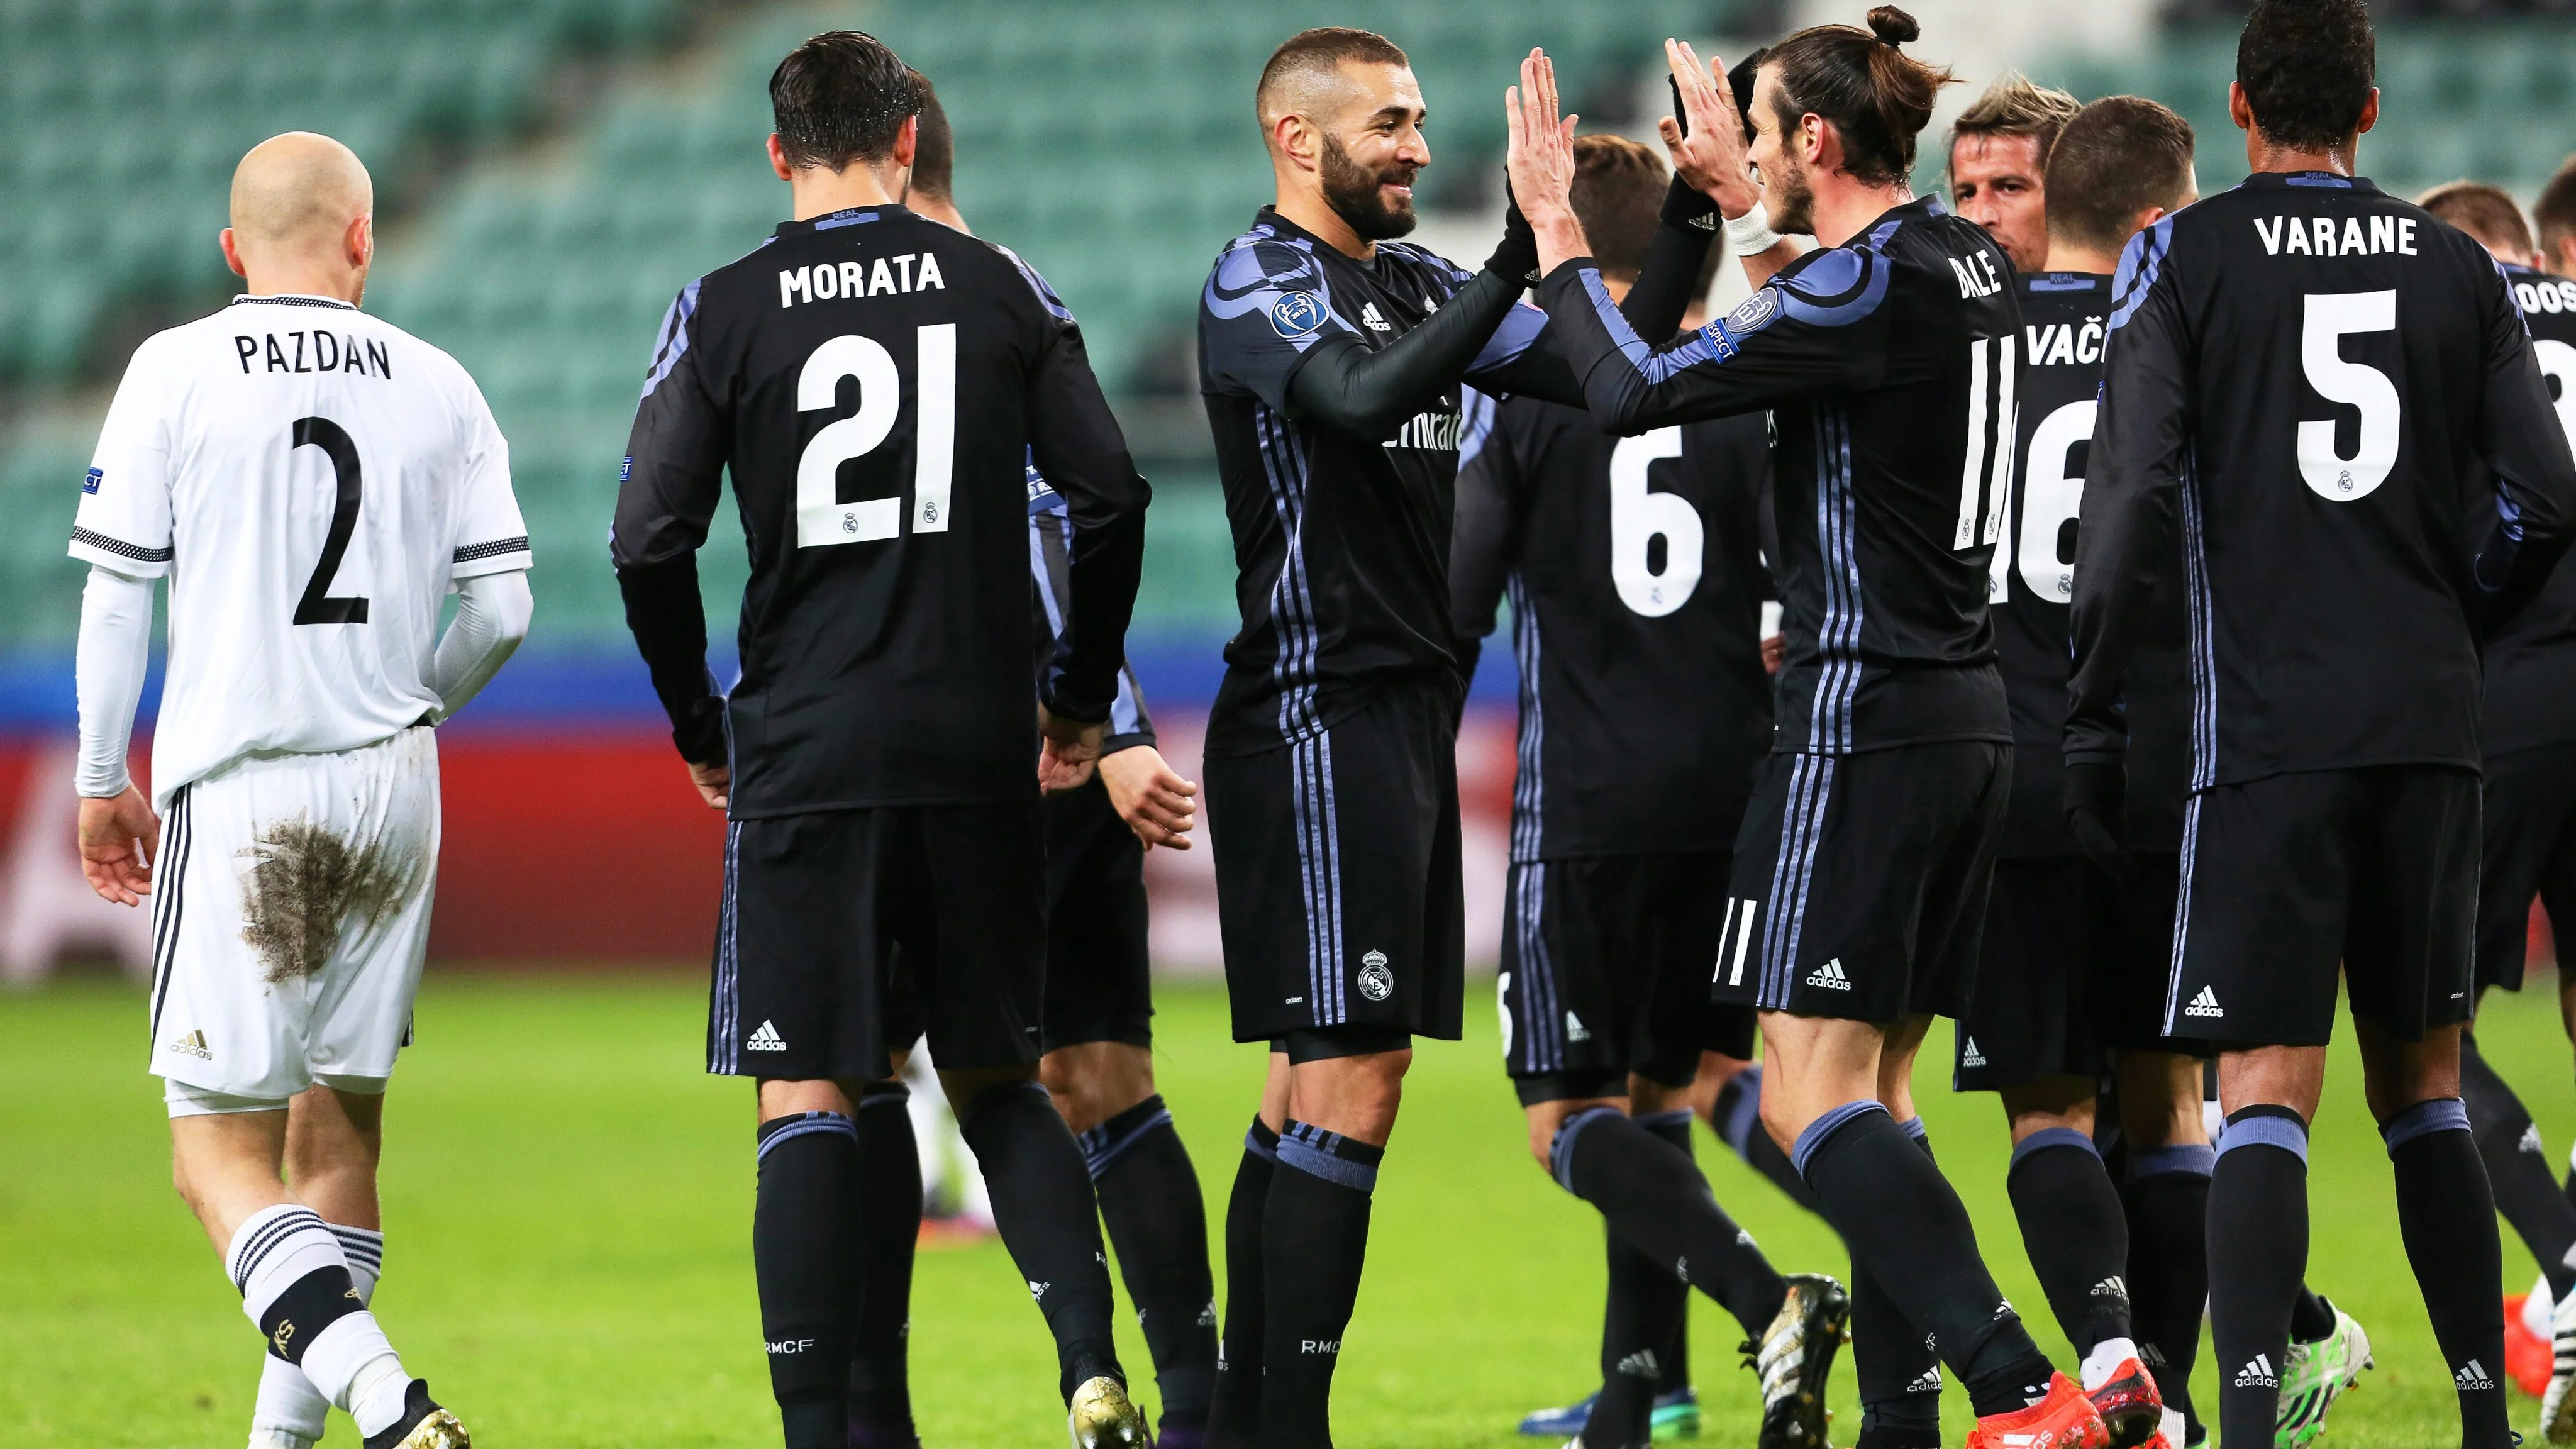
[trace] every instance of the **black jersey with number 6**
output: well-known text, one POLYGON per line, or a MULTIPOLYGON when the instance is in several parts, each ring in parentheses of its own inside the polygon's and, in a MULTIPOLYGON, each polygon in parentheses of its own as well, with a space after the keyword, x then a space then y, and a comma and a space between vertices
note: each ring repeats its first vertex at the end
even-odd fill
POLYGON ((1926 197, 1891 209, 1841 246, 1806 253, 1730 314, 1664 347, 1648 347, 1618 314, 1588 258, 1561 265, 1542 284, 1542 298, 1601 426, 1627 434, 1673 423, 1770 410, 1774 431, 1773 483, 1779 550, 1772 572, 1783 602, 1786 658, 1778 677, 1775 752, 1835 755, 1944 740, 2012 740, 1985 600, 1990 551, 2002 527, 2020 327, 2009 263, 1985 232, 1926 197))
POLYGON ((2576 469, 2504 278, 2479 244, 2363 180, 2320 173, 2261 174, 2141 231, 2124 252, 2113 290, 2107 377, 2090 460, 2075 596, 2069 759, 2114 760, 2122 749, 2115 694, 2172 530, 2178 527, 2192 621, 2194 788, 2246 782, 2285 772, 2415 763, 2477 767, 2480 673, 2476 634, 2529 600, 2566 546, 2576 469))
MULTIPOLYGON (((2576 740, 2576 568, 2561 562, 2540 595, 2488 642, 2485 652, 2484 748, 2487 754, 2576 740)), ((2534 352, 2563 426, 2576 439, 2576 281, 2509 266, 2504 273, 2534 340, 2534 352)))
POLYGON ((1034 799, 1038 700, 1069 719, 1104 720, 1111 713, 1140 562, 1147 491, 1102 396, 1071 313, 1011 252, 890 204, 781 225, 770 243, 685 288, 666 319, 634 423, 611 546, 630 614, 685 755, 703 761, 706 679, 692 568, 730 469, 752 563, 740 621, 741 678, 727 701, 734 816, 744 818, 869 806, 1034 799), (1032 691, 1028 471, 1034 465, 1064 500, 1072 525, 1063 635, 1052 675, 1032 691), (680 568, 689 578, 685 604, 663 598, 680 568))
POLYGON ((1493 629, 1497 597, 1508 595, 1520 678, 1519 749, 1511 846, 1513 860, 1732 850, 1756 763, 1770 746, 1770 697, 1758 642, 1761 603, 1771 592, 1762 560, 1761 516, 1769 468, 1766 421, 1759 415, 1664 427, 1627 439, 1603 433, 1584 410, 1527 397, 1498 404, 1478 397, 1463 448, 1451 566, 1453 612, 1463 648, 1493 629))

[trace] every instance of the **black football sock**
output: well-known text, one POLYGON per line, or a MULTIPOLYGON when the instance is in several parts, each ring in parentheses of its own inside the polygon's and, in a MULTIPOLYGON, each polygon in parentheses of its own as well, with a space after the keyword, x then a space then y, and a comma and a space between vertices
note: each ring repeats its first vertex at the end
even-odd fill
POLYGON ((1719 1206, 1694 1161, 1614 1107, 1600 1106, 1577 1112, 1564 1122, 1551 1147, 1551 1168, 1559 1183, 1597 1208, 1622 1239, 1729 1310, 1749 1335, 1758 1339, 1785 1301, 1787 1287, 1750 1239, 1719 1206))
POLYGON ((2302 1282, 2293 1300, 2290 1321, 2290 1337, 2293 1342, 2307 1343, 2322 1340, 2333 1332, 2336 1321, 2333 1305, 2302 1282))
POLYGON ((908 1092, 899 1082, 870 1083, 856 1118, 859 1196, 857 1254, 860 1293, 849 1376, 849 1449, 908 1449, 918 1443, 909 1400, 907 1356, 909 1297, 924 1198, 918 1151, 908 1108, 908 1092))
POLYGON ((2401 1232, 2437 1339, 2452 1374, 2459 1405, 2464 1449, 2502 1449, 2517 1442, 2510 1434, 2502 1373, 2503 1325, 2500 1297, 2501 1261, 2494 1204, 2464 1103, 2456 1097, 2420 1101, 2394 1115, 2381 1129, 2392 1162, 2401 1232))
MULTIPOLYGON (((1863 1417, 1856 1449, 1940 1449, 1940 1396, 1942 1385, 1938 1356, 1925 1331, 1910 1322, 1865 1267, 1854 1260, 1850 1287, 1853 1369, 1863 1417)), ((1928 1133, 1918 1117, 1897 1125, 1928 1158, 1931 1154, 1928 1133)))
POLYGON ((1077 1138, 1091 1172, 1106 1227, 1153 1360, 1161 1411, 1156 1441, 1167 1449, 1201 1449, 1216 1373, 1216 1328, 1203 1199, 1192 1162, 1160 1095, 1152 1095, 1077 1138))
POLYGON ((960 1132, 982 1168, 999 1234, 1055 1337, 1059 1359, 1061 1396, 1069 1400, 1074 1388, 1102 1374, 1126 1383, 1111 1338, 1112 1295, 1091 1184, 1082 1156, 1044 1087, 1027 1079, 987 1087, 959 1115, 960 1132))
POLYGON ((1713 1108, 1713 1128, 1738 1156, 1800 1206, 1822 1215, 1813 1193, 1796 1170, 1787 1153, 1774 1142, 1759 1120, 1762 1067, 1757 1063, 1742 1070, 1722 1088, 1713 1108))
POLYGON ((2229 1115, 2216 1158, 2208 1201, 2207 1242, 2212 1342, 2218 1365, 2220 1441, 2229 1444, 2270 1444, 2275 1431, 2280 1373, 2291 1337, 2291 1309, 2300 1292, 2308 1252, 2307 1129, 2299 1114, 2286 1106, 2256 1105, 2229 1115))
MULTIPOLYGON (((1654 1398, 1688 1385, 1686 1336, 1688 1286, 1666 1266, 1624 1241, 1606 1227, 1608 1281, 1600 1359, 1602 1389, 1580 1437, 1587 1449, 1620 1449, 1649 1442, 1654 1398)), ((1635 1119, 1638 1125, 1688 1156, 1691 1113, 1686 1109, 1635 1119)))
POLYGON ((2006 1186, 2020 1226, 2026 1251, 2056 1318, 2081 1360, 2106 1340, 2133 1340, 2129 1292, 2125 1280, 2129 1244, 2120 1200, 2091 1136, 2070 1128, 2052 1127, 2033 1133, 2014 1146, 2006 1186))
POLYGON ((759 1125, 753 1246, 763 1332, 774 1396, 780 1407, 787 1449, 844 1449, 848 1432, 848 1379, 860 1288, 855 1244, 849 1226, 859 1214, 858 1144, 853 1118, 837 1112, 815 1111, 770 1120, 759 1125))
POLYGON ((2206 1229, 2208 1193, 2215 1152, 2206 1144, 2180 1144, 2129 1149, 2123 1198, 2130 1235, 2129 1276, 2133 1323, 2142 1358, 2154 1375, 2165 1406, 2184 1417, 2188 1433, 2196 1435, 2200 1426, 2189 1390, 2208 1292, 2206 1229))
POLYGON ((1864 1263, 1908 1321, 1932 1335, 1938 1352, 1966 1387, 1978 1417, 2017 1411, 2046 1394, 2053 1372, 1981 1261, 1969 1215, 1934 1163, 1876 1101, 1846 1103, 1821 1116, 1802 1133, 1792 1155, 1858 1264, 1864 1263))
POLYGON ((1277 1160, 1278 1135, 1256 1116, 1247 1131, 1244 1151, 1230 1195, 1224 1233, 1227 1274, 1227 1290, 1207 1432, 1209 1449, 1249 1449, 1256 1441, 1263 1400, 1263 1334, 1266 1314, 1263 1223, 1277 1160))
POLYGON ((1264 1388, 1258 1440, 1263 1449, 1330 1449, 1330 1389, 1344 1333, 1354 1307, 1365 1259, 1373 1191, 1385 1149, 1290 1119, 1281 1132, 1264 1221, 1264 1388))
POLYGON ((2462 1034, 2460 1067, 2462 1091, 2477 1148, 2497 1207, 2520 1236, 2546 1276, 2554 1301, 2576 1291, 2576 1206, 2560 1191, 2536 1125, 2512 1089, 2483 1059, 2473 1035, 2462 1034))

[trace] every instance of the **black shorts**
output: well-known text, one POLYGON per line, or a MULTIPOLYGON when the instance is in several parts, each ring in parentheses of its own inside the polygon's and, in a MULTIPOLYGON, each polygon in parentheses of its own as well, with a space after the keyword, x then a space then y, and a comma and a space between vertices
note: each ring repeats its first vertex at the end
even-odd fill
POLYGON ((1455 703, 1437 689, 1386 691, 1352 715, 1296 745, 1245 756, 1208 758, 1202 767, 1235 1040, 1265 1041, 1299 1032, 1365 1026, 1456 1040, 1462 1035, 1464 980, 1460 830, 1455 768, 1455 703))
POLYGON ((1498 983, 1505 1062, 1523 1104, 1626 1095, 1631 1073, 1673 1088, 1691 1084, 1704 1049, 1750 1059, 1755 1025, 1750 1007, 1712 1005, 1707 991, 1725 930, 1731 857, 1723 852, 1585 857, 1517 863, 1510 868, 1498 983))
POLYGON ((1973 979, 1995 849, 2010 791, 2012 749, 2004 744, 1969 741, 1910 745, 1846 756, 1772 754, 1761 763, 1737 844, 1726 956, 1716 978, 1713 999, 1799 1015, 1892 1023, 1914 1014, 1956 1015, 1965 1008, 1973 979))
POLYGON ((887 1051, 904 1049, 925 1030, 938 1064, 951 1070, 1021 1066, 1037 1060, 1046 950, 1044 838, 1040 803, 1035 800, 1000 804, 882 807, 736 821, 729 826, 725 888, 716 948, 708 1033, 709 1072, 786 1080, 877 1079, 892 1075, 887 1051))
POLYGON ((1112 806, 1106 788, 1097 782, 1047 798, 1044 805, 1048 918, 1043 1030, 1044 1050, 1101 1040, 1150 1047, 1152 1009, 1143 846, 1112 806))
POLYGON ((2475 973, 2477 988, 2521 989, 2526 958, 2529 908, 2537 895, 2555 928, 2576 935, 2576 742, 2525 748, 2488 758, 2484 765, 2482 852, 2475 973))
POLYGON ((2108 881, 2082 856, 2001 860, 1995 863, 1973 987, 1955 1033, 1954 1091, 1983 1091, 2022 1086, 2055 1076, 2098 1077, 2106 1058, 2091 1017, 2090 989, 2098 971, 2095 954, 2105 943, 2099 913, 2111 904, 2108 881))
POLYGON ((2285 774, 2201 791, 2187 808, 2175 958, 2166 1000, 2166 1026, 2226 1044, 2325 1045, 2332 1034, 2339 965, 2353 1011, 2403 1041, 2420 1039, 2428 1028, 2465 1021, 2472 1012, 2472 946, 2479 872, 2480 779, 2470 770, 2438 767, 2389 766, 2285 774))
POLYGON ((2134 874, 2127 883, 2114 884, 2095 873, 2095 888, 2108 898, 2095 917, 2103 932, 2097 936, 2089 1014, 2097 1040, 2105 1049, 2167 1052, 2206 1058, 2215 1054, 2211 1043, 2195 1037, 2168 1036, 2164 1030, 2167 988, 2171 976, 2180 858, 2176 853, 2133 851, 2134 874))

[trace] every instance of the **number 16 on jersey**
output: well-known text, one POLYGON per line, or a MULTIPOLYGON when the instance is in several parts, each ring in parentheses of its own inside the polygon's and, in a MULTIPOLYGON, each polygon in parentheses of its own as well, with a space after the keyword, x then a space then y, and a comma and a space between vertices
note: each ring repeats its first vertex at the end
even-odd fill
MULTIPOLYGON (((903 531, 901 498, 892 496, 839 502, 839 465, 872 452, 888 438, 899 415, 901 380, 893 355, 879 342, 863 335, 847 334, 825 341, 808 357, 797 378, 797 406, 803 412, 835 408, 844 377, 858 381, 858 410, 852 415, 829 422, 814 435, 799 456, 796 491, 798 547, 815 547, 897 538, 903 531)), ((918 327, 913 533, 944 532, 949 526, 955 427, 956 324, 942 323, 918 327)))

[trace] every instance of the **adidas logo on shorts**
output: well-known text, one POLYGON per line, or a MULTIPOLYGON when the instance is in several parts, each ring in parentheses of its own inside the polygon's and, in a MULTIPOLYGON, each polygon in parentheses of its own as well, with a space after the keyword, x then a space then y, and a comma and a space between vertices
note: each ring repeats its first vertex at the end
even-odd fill
POLYGON ((749 1051, 784 1052, 787 1048, 782 1036, 771 1021, 766 1020, 745 1040, 744 1049, 749 1051))
POLYGON ((2224 1014, 2215 997, 2213 988, 2205 985, 2185 1008, 2183 1014, 2187 1016, 2210 1018, 2221 1018, 2224 1014))
POLYGON ((201 1029, 193 1029, 169 1044, 167 1050, 175 1053, 192 1056, 205 1060, 212 1060, 212 1054, 201 1029))
POLYGON ((2497 1385, 2477 1359, 2472 1358, 2454 1374, 2455 1388, 2461 1390, 2493 1390, 2497 1385))
POLYGON ((1987 1066, 1987 1059, 1981 1052, 1973 1038, 1969 1037, 1965 1043, 1960 1059, 1963 1066, 1973 1068, 1987 1066))
POLYGON ((1567 1041, 1577 1043, 1590 1041, 1592 1035, 1576 1015, 1570 1010, 1565 1013, 1565 1029, 1567 1041))
POLYGON ((1852 987, 1838 959, 1834 958, 1825 963, 1804 980, 1808 986, 1823 989, 1850 991, 1852 987))
POLYGON ((2277 1375, 2266 1354, 2260 1354, 2244 1365, 2232 1381, 2236 1387, 2277 1387, 2277 1375))

